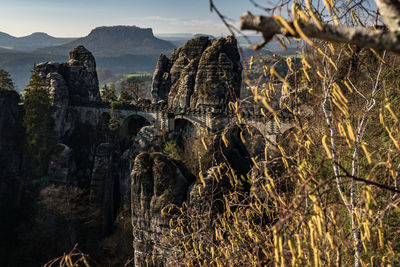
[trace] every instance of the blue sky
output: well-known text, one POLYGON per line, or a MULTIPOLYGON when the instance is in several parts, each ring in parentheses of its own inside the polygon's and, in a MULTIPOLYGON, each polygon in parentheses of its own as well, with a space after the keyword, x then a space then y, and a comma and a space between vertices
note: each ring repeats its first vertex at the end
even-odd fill
MULTIPOLYGON (((87 35, 91 29, 100 26, 123 25, 135 25, 141 27, 151 27, 155 33, 206 33, 218 36, 226 33, 226 29, 215 13, 209 11, 208 0, 80 0, 0 0, 0 31, 17 36, 24 36, 36 32, 45 32, 56 37, 78 37, 87 35)), ((253 7, 248 0, 213 0, 220 11, 238 22, 241 14, 248 9, 257 13, 262 12, 253 7)))

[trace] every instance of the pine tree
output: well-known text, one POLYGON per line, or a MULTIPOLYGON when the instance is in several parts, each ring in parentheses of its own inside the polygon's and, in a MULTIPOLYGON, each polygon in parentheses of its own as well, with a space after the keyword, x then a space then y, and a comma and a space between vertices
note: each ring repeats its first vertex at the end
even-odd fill
POLYGON ((25 109, 24 122, 24 126, 26 129, 28 150, 31 154, 33 171, 34 176, 39 176, 44 174, 47 169, 49 157, 55 140, 54 125, 54 121, 52 117, 51 101, 49 92, 42 79, 37 72, 33 72, 30 81, 25 90, 25 98, 24 105, 25 109))
POLYGON ((101 96, 103 101, 108 102, 116 101, 117 99, 116 92, 116 88, 114 83, 113 82, 109 88, 106 83, 101 90, 101 96))
POLYGON ((5 90, 15 90, 14 84, 11 78, 9 73, 6 71, 2 69, 0 69, 0 91, 5 90))

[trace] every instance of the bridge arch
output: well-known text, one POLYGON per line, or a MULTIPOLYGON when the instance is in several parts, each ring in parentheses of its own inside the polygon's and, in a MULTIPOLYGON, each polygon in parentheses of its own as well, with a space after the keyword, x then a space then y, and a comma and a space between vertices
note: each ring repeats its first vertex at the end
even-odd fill
POLYGON ((176 118, 174 122, 174 128, 175 132, 179 132, 182 137, 184 137, 189 140, 195 138, 199 135, 198 129, 198 125, 196 125, 193 121, 189 120, 186 118, 176 118))
POLYGON ((133 140, 136 136, 140 129, 146 126, 152 125, 151 121, 148 120, 144 117, 136 114, 132 114, 125 118, 123 120, 120 126, 119 131, 119 135, 121 139, 121 144, 123 148, 125 148, 129 147, 133 140))

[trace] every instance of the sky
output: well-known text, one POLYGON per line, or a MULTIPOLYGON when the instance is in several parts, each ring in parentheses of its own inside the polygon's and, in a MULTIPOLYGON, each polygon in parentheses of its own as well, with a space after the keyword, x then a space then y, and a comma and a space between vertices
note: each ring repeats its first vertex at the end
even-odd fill
MULTIPOLYGON (((94 28, 99 26, 130 25, 146 28, 153 28, 154 34, 179 33, 201 33, 219 36, 227 33, 227 30, 215 12, 210 12, 208 0, 0 0, 0 31, 19 37, 28 35, 34 32, 44 32, 57 37, 77 37, 86 36, 94 28)), ((257 9, 247 0, 214 0, 215 4, 223 14, 235 20, 234 24, 238 25, 239 18, 242 13, 249 10, 257 14, 261 13, 261 9, 257 9)), ((261 0, 257 3, 264 3, 261 0)))

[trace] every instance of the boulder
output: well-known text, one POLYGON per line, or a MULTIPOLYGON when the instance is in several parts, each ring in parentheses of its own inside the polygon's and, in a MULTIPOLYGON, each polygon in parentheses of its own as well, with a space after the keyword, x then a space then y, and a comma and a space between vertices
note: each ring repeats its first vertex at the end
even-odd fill
POLYGON ((137 151, 142 152, 146 151, 152 146, 157 144, 157 139, 159 138, 159 134, 158 130, 155 126, 151 125, 152 126, 145 126, 140 129, 136 136, 135 141, 135 147, 137 151))
POLYGON ((170 204, 181 205, 187 196, 188 188, 192 181, 191 177, 185 177, 176 163, 166 156, 160 153, 149 153, 145 152, 140 154, 136 157, 131 176, 131 213, 133 232, 134 262, 135 266, 147 266, 146 261, 153 266, 165 266, 174 249, 168 245, 164 239, 164 234, 169 229, 168 222, 168 218, 161 216, 161 210, 166 206, 170 204))

